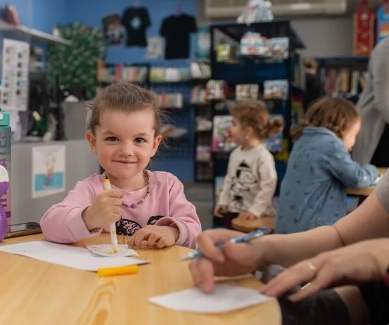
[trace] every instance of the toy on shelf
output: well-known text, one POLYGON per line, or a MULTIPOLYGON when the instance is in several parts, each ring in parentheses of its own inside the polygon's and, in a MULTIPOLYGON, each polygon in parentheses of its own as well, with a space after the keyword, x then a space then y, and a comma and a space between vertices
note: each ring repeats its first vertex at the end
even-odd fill
POLYGON ((249 0, 241 15, 237 18, 237 22, 242 23, 250 24, 255 22, 259 22, 272 21, 273 19, 273 15, 271 9, 271 2, 262 0, 249 0))
POLYGON ((288 80, 267 80, 265 81, 264 82, 264 99, 279 99, 286 100, 288 97, 288 80))

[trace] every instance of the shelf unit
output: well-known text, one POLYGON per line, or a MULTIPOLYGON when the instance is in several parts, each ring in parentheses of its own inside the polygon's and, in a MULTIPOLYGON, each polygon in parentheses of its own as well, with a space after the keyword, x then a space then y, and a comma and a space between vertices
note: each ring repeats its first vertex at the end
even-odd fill
POLYGON ((0 32, 10 32, 20 34, 24 36, 27 36, 41 41, 61 44, 66 45, 71 45, 71 42, 60 37, 49 34, 44 32, 21 25, 14 25, 9 23, 2 20, 0 20, 0 32))
POLYGON ((213 168, 211 156, 212 123, 212 107, 211 103, 205 103, 201 104, 193 104, 195 111, 196 126, 195 129, 195 182, 212 182, 212 172, 213 168))
MULTIPOLYGON (((295 67, 297 60, 297 55, 296 50, 304 47, 304 45, 292 28, 289 21, 275 21, 271 22, 254 23, 250 25, 242 24, 232 24, 214 25, 210 27, 211 39, 211 78, 215 80, 223 80, 227 82, 228 86, 226 100, 233 100, 235 96, 235 86, 238 84, 258 84, 259 88, 259 97, 261 100, 264 88, 263 83, 267 80, 288 80, 288 93, 287 98, 279 100, 266 100, 271 115, 282 115, 284 120, 284 127, 283 136, 286 147, 284 150, 290 151, 291 147, 291 137, 289 131, 292 121, 292 91, 294 87, 295 71, 295 67), (268 38, 285 37, 289 38, 289 46, 287 58, 265 58, 257 56, 241 56, 238 54, 233 62, 217 62, 217 48, 219 43, 228 42, 239 49, 241 37, 248 31, 259 33, 264 37, 268 38)), ((226 175, 229 152, 213 152, 212 156, 214 188, 214 200, 220 183, 220 178, 226 175)), ((278 184, 280 184, 286 169, 286 160, 277 160, 277 155, 275 155, 277 173, 278 175, 278 184)), ((213 104, 212 115, 229 115, 229 111, 225 109, 218 111, 215 108, 216 104, 213 104)))
POLYGON ((355 103, 359 100, 359 94, 362 92, 364 80, 364 75, 367 71, 369 57, 359 56, 351 56, 349 57, 320 57, 315 59, 318 61, 318 75, 324 87, 326 97, 327 96, 347 98, 355 103))

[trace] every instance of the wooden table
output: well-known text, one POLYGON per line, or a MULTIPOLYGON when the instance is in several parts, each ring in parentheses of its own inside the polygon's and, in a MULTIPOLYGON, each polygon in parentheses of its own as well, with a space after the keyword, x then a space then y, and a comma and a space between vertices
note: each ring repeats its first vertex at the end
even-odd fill
POLYGON ((272 234, 273 232, 274 234, 275 224, 275 217, 262 217, 260 218, 244 220, 236 218, 232 220, 232 228, 239 231, 245 232, 249 232, 253 231, 262 227, 266 227, 270 228, 272 234))
MULTIPOLYGON (((139 259, 148 259, 152 263, 140 266, 139 273, 135 275, 127 275, 99 278, 96 273, 74 269, 44 262, 21 256, 0 252, 0 324, 65 324, 69 325, 78 324, 82 325, 91 324, 134 324, 138 325, 159 324, 183 324, 187 325, 210 324, 267 324, 281 324, 281 313, 276 300, 237 311, 214 315, 209 315, 179 312, 157 306, 148 302, 149 297, 194 287, 188 268, 188 262, 179 262, 180 257, 187 253, 189 249, 177 246, 161 250, 139 250, 139 259)), ((262 285, 250 276, 243 279, 229 280, 229 284, 258 289, 262 285)), ((44 239, 42 234, 8 239, 0 245, 44 239)), ((107 236, 103 236, 77 243, 77 247, 93 243, 109 243, 107 236)))

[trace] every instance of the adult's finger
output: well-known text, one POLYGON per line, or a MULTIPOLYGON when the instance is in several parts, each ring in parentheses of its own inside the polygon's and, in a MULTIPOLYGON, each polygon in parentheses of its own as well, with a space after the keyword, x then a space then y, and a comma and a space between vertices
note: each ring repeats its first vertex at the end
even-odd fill
POLYGON ((285 270, 263 287, 261 289, 261 293, 271 296, 280 296, 296 286, 301 284, 310 282, 316 275, 317 270, 318 266, 314 265, 313 263, 306 260, 295 265, 285 270))
POLYGON ((210 259, 216 261, 220 262, 224 262, 225 258, 223 254, 220 249, 216 247, 217 244, 225 242, 235 237, 241 236, 243 234, 237 231, 227 230, 210 230, 204 232, 197 237, 197 241, 200 249, 205 256, 210 259))
POLYGON ((197 286, 206 293, 211 293, 214 289, 214 271, 212 262, 206 259, 201 259, 193 261, 189 264, 190 272, 191 270, 193 280, 196 286, 197 286))

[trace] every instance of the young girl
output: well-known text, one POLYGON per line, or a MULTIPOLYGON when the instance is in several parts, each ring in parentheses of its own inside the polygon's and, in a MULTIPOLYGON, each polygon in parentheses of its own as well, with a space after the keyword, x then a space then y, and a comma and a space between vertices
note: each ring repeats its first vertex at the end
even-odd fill
POLYGON ((100 234, 103 230, 108 231, 111 223, 115 221, 118 235, 131 236, 128 243, 133 247, 163 248, 175 244, 195 248, 195 238, 202 229, 194 206, 186 200, 181 182, 172 174, 165 172, 153 172, 146 170, 151 158, 155 155, 162 138, 160 134, 161 124, 157 97, 153 92, 139 87, 128 82, 119 82, 108 87, 98 93, 91 107, 91 116, 86 136, 92 151, 98 158, 100 165, 106 172, 102 175, 95 174, 77 183, 75 187, 62 202, 54 205, 42 216, 41 227, 45 238, 50 241, 65 243, 73 242, 100 234), (103 179, 108 178, 112 185, 112 190, 104 190, 103 179))
POLYGON ((365 187, 373 184, 378 175, 377 169, 372 165, 360 165, 352 160, 349 152, 352 148, 361 126, 361 120, 353 104, 345 99, 335 98, 322 98, 316 102, 308 109, 307 116, 308 127, 303 128, 302 135, 295 144, 289 158, 286 173, 281 185, 279 204, 276 217, 276 233, 289 233, 303 231, 323 225, 331 225, 346 214, 346 187, 365 187))
MULTIPOLYGON (((235 217, 246 219, 258 218, 264 216, 274 216, 274 211, 271 201, 273 195, 276 187, 277 177, 273 155, 267 149, 263 142, 272 130, 273 126, 266 108, 262 102, 258 101, 245 101, 239 103, 232 111, 233 122, 230 130, 232 138, 239 145, 230 155, 227 174, 225 178, 222 191, 219 197, 219 201, 214 211, 215 216, 221 217, 225 214, 227 219, 235 217)), ((230 227, 229 220, 227 220, 227 227, 230 227)))

